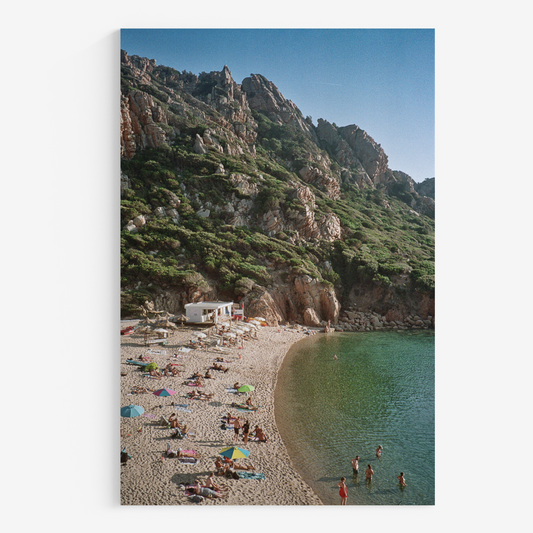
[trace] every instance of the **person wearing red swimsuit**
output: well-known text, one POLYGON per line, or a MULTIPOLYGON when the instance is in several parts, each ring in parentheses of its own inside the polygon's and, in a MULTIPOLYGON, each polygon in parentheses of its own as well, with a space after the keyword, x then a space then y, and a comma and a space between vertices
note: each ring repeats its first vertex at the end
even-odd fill
POLYGON ((340 487, 339 494, 341 498, 341 505, 346 505, 347 497, 347 487, 345 483, 345 477, 342 477, 340 482, 338 485, 339 489, 340 487))

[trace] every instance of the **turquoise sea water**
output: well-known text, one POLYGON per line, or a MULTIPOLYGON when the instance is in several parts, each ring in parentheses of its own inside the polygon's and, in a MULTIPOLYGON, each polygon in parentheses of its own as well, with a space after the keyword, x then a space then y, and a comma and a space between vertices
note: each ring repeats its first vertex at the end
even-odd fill
POLYGON ((418 330, 357 333, 336 333, 311 337, 296 344, 287 355, 280 370, 276 392, 276 422, 294 465, 319 496, 325 504, 340 504, 337 485, 342 475, 347 479, 349 505, 434 505, 434 444, 434 332, 418 330), (350 461, 356 455, 360 456, 358 476, 353 475, 350 461), (364 471, 370 463, 375 475, 370 484, 366 483, 364 471), (403 470, 408 487, 400 489, 397 478, 403 470), (378 459, 375 452, 379 444, 383 446, 382 456, 378 459))

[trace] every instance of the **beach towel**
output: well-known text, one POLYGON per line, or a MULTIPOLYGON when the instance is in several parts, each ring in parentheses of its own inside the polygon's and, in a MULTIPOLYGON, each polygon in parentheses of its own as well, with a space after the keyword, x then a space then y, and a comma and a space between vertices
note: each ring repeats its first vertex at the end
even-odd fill
POLYGON ((175 409, 181 412, 189 412, 187 413, 193 412, 192 410, 185 407, 180 406, 176 406, 175 409))
POLYGON ((127 363, 143 367, 145 367, 149 364, 147 363, 145 363, 137 361, 136 361, 129 359, 127 359, 126 362, 127 363))
POLYGON ((237 410, 241 411, 245 411, 252 412, 257 411, 260 406, 252 408, 247 408, 237 407, 237 410))
POLYGON ((188 386, 199 387, 203 386, 201 385, 197 385, 194 383, 187 383, 188 386))
POLYGON ((198 461, 198 459, 194 458, 185 457, 183 458, 178 458, 178 461, 183 464, 196 464, 198 461))
POLYGON ((153 419, 157 418, 156 417, 155 415, 145 413, 141 416, 147 417, 153 419))
POLYGON ((238 474, 241 479, 259 479, 264 480, 265 478, 265 474, 263 473, 258 473, 238 470, 238 474))
POLYGON ((193 349, 189 348, 181 347, 178 349, 178 352, 187 353, 191 351, 193 349))
POLYGON ((237 389, 232 388, 228 388, 227 387, 226 392, 231 393, 236 393, 238 392, 237 389))

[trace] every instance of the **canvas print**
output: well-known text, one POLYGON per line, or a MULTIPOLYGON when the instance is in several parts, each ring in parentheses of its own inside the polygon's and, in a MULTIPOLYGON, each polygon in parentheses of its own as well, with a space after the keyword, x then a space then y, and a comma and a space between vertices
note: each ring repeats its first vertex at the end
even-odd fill
POLYGON ((125 29, 121 31, 120 80, 121 347, 120 352, 120 500, 125 505, 434 505, 435 479, 434 375, 435 317, 434 30, 278 29, 125 29))

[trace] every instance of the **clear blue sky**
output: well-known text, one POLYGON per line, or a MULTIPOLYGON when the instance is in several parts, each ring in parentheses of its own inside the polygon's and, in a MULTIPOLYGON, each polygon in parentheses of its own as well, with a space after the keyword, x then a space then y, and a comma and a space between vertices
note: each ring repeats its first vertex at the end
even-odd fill
POLYGON ((434 29, 400 29, 396 30, 290 29, 267 30, 263 29, 122 29, 120 46, 130 54, 155 59, 158 64, 195 73, 217 71, 227 64, 237 84, 251 74, 261 74, 274 83, 285 97, 293 101, 305 116, 312 116, 314 124, 319 117, 342 126, 355 123, 380 143, 388 156, 390 169, 404 171, 418 182, 434 176, 434 58, 434 29))

